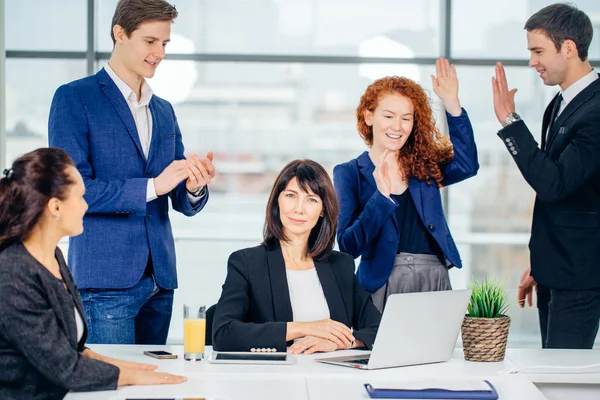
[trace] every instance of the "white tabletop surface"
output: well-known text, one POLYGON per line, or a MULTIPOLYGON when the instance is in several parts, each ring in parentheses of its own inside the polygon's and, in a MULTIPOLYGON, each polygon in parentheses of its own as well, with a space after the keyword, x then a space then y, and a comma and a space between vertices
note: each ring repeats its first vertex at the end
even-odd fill
POLYGON ((518 369, 520 375, 526 376, 530 380, 535 383, 558 383, 579 384, 600 385, 600 350, 571 350, 549 349, 507 349, 507 356, 518 369))
MULTIPOLYGON (((181 385, 141 386, 120 388, 116 391, 88 393, 70 393, 65 399, 70 400, 84 399, 95 400, 107 399, 120 400, 132 398, 203 398, 207 400, 228 399, 317 399, 334 398, 353 399, 368 398, 363 383, 384 384, 405 380, 434 378, 471 380, 487 379, 494 384, 503 398, 514 400, 524 399, 541 400, 545 398, 524 376, 503 374, 501 372, 518 367, 508 359, 499 363, 479 363, 463 361, 462 349, 456 349, 449 362, 369 371, 319 363, 314 359, 334 356, 330 354, 305 355, 294 356, 296 362, 292 365, 263 365, 211 364, 206 361, 192 362, 183 360, 183 346, 145 346, 89 345, 94 351, 108 356, 133 361, 158 364, 158 370, 187 376, 189 381, 181 385), (179 356, 176 360, 159 360, 143 355, 143 350, 167 350, 179 356)), ((335 356, 348 355, 354 353, 366 353, 359 351, 338 351, 335 356)), ((211 348, 207 346, 206 357, 210 354, 211 348)))

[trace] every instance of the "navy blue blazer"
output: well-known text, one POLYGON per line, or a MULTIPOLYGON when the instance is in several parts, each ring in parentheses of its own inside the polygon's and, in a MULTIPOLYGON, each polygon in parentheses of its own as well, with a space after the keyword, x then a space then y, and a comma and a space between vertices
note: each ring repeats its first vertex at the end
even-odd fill
POLYGON ((84 234, 70 239, 68 261, 79 288, 125 288, 134 286, 143 274, 151 252, 156 281, 161 288, 172 289, 177 287, 176 265, 174 242, 168 213, 170 196, 173 209, 189 216, 197 214, 208 201, 208 192, 194 207, 189 203, 184 181, 167 195, 163 195, 150 202, 146 201, 147 181, 159 175, 173 160, 184 159, 184 146, 173 108, 169 102, 153 95, 148 107, 152 116, 152 137, 147 160, 143 152, 133 117, 124 97, 106 71, 102 69, 97 74, 61 86, 54 95, 49 116, 49 146, 64 148, 73 159, 84 180, 87 191, 85 197, 89 207, 84 219, 84 234))
MULTIPOLYGON (((228 272, 214 316, 213 327, 213 346, 216 350, 227 351, 248 351, 252 348, 274 348, 284 353, 290 343, 286 343, 287 323, 293 321, 293 313, 290 300, 284 259, 279 245, 269 249, 265 244, 237 251, 230 256, 228 263, 228 272)), ((314 260, 315 268, 323 289, 330 313, 330 319, 340 322, 353 329, 355 338, 361 340, 368 349, 372 348, 381 317, 380 313, 372 303, 370 295, 360 285, 354 273, 354 261, 349 255, 334 251, 324 260, 314 260)))
MULTIPOLYGON (((393 268, 401 233, 395 215, 396 204, 378 191, 373 175, 375 167, 370 158, 367 151, 349 162, 338 165, 334 168, 334 184, 340 204, 339 222, 337 236, 338 244, 341 251, 351 254, 355 258, 362 256, 357 273, 359 281, 366 290, 373 292, 383 286, 389 277, 393 268)), ((409 178, 408 189, 415 203, 419 217, 440 247, 449 265, 461 268, 462 264, 458 251, 448 227, 443 210, 440 191, 436 184, 409 178)), ((450 139, 454 150, 454 158, 452 162, 442 166, 443 185, 447 186, 476 175, 479 168, 478 159, 473 130, 466 112, 463 108, 461 116, 454 117, 447 113, 450 139)))

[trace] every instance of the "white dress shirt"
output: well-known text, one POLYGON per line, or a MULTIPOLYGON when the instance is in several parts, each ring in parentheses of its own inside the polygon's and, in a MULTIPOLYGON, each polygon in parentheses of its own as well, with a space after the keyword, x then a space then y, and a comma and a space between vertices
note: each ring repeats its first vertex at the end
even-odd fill
POLYGON ((558 112, 557 117, 576 96, 587 87, 592 83, 599 78, 598 75, 594 69, 593 70, 572 84, 562 92, 562 102, 558 112))
POLYGON ((294 322, 310 322, 330 318, 330 314, 327 302, 324 295, 322 287, 315 268, 308 270, 294 270, 286 269, 289 292, 294 322))
MULTIPOLYGON (((154 93, 144 78, 141 89, 141 97, 139 101, 136 94, 112 69, 108 63, 103 67, 114 82, 124 97, 133 117, 144 154, 147 160, 152 136, 152 115, 148 107, 154 93)), ((146 199, 147 202, 153 201, 158 197, 155 190, 154 179, 149 179, 147 184, 146 199)), ((203 189, 197 197, 188 193, 187 194, 188 199, 193 206, 204 196, 205 192, 203 189)))

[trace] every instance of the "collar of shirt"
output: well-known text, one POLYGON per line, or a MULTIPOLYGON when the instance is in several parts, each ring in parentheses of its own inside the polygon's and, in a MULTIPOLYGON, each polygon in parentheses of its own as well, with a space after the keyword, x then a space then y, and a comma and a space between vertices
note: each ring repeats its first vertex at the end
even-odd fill
POLYGON ((115 83, 122 94, 127 101, 134 105, 139 106, 148 106, 153 94, 153 92, 146 80, 144 78, 141 90, 141 98, 139 102, 137 101, 137 97, 133 90, 113 71, 108 62, 104 65, 104 68, 108 74, 115 83))
POLYGON ((563 102, 561 105, 561 109, 565 107, 582 91, 594 81, 599 78, 597 73, 593 68, 592 71, 587 74, 572 84, 562 92, 563 102))

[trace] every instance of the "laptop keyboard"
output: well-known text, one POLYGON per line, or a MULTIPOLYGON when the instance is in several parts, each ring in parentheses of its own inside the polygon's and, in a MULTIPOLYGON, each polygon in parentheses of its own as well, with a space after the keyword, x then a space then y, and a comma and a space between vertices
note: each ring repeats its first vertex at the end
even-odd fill
POLYGON ((354 359, 345 361, 345 362, 355 364, 368 365, 369 359, 370 358, 362 358, 358 359, 354 359))

